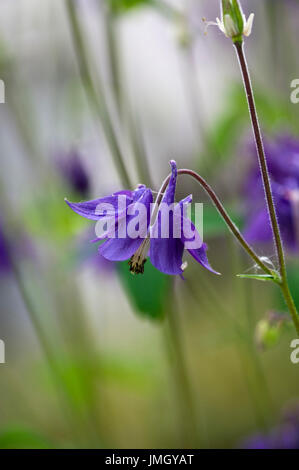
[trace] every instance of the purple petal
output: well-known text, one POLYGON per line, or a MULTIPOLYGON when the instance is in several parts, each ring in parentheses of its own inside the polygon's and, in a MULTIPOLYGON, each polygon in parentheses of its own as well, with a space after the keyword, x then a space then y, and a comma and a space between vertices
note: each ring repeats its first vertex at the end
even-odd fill
POLYGON ((205 268, 211 272, 215 274, 220 275, 220 273, 214 270, 210 265, 206 254, 207 246, 206 244, 203 244, 200 248, 196 249, 188 249, 188 251, 195 260, 199 263, 205 268))
POLYGON ((185 215, 185 210, 186 205, 192 201, 192 197, 189 196, 182 200, 181 200, 177 206, 180 210, 175 210, 175 217, 178 218, 180 217, 180 221, 182 230, 181 239, 185 247, 196 261, 200 263, 206 269, 215 274, 220 275, 220 273, 215 271, 210 265, 206 254, 207 246, 206 244, 203 244, 202 240, 195 226, 185 215), (197 247, 195 248, 188 248, 188 243, 189 245, 192 241, 192 245, 197 247))
POLYGON ((133 196, 133 191, 121 191, 116 193, 115 193, 110 196, 106 197, 78 203, 69 202, 66 198, 65 201, 69 206, 72 210, 81 216, 93 220, 98 220, 105 215, 100 215, 96 213, 97 208, 99 204, 109 204, 117 209, 119 199, 118 196, 124 196, 126 199, 126 205, 132 202, 133 196))
POLYGON ((175 195, 177 176, 177 166, 175 161, 171 160, 170 162, 172 174, 171 175, 170 180, 162 200, 163 203, 172 204, 173 204, 175 199, 175 195))
POLYGON ((150 259, 152 264, 160 271, 166 274, 173 275, 179 275, 183 272, 181 268, 183 263, 182 258, 184 249, 184 245, 179 238, 152 238, 150 244, 150 259))
MULTIPOLYGON (((152 264, 160 271, 166 274, 173 275, 181 275, 183 271, 181 267, 183 262, 182 259, 184 249, 184 245, 180 238, 176 238, 174 232, 174 227, 177 222, 176 211, 174 207, 174 210, 169 212, 169 232, 166 239, 165 227, 162 227, 162 222, 163 218, 161 208, 159 211, 156 219, 151 230, 150 257, 152 264)), ((170 161, 172 172, 169 183, 161 202, 163 204, 174 205, 177 175, 177 167, 175 161, 170 161)))
POLYGON ((111 261, 122 261, 130 258, 137 250, 144 240, 147 235, 150 222, 151 206, 153 199, 152 193, 150 189, 143 187, 135 191, 133 200, 136 201, 129 205, 126 212, 131 212, 126 218, 121 218, 118 222, 117 229, 115 235, 116 238, 111 238, 99 247, 99 253, 105 258, 111 261), (145 236, 134 238, 130 237, 127 232, 128 224, 138 215, 139 209, 141 203, 146 209, 144 213, 144 219, 140 220, 141 227, 139 227, 140 231, 145 236), (119 235, 125 233, 125 238, 119 235))
POLYGON ((123 261, 129 259, 137 250, 143 241, 143 239, 141 238, 132 239, 127 237, 128 238, 119 238, 109 239, 100 246, 98 252, 106 259, 112 261, 123 261))

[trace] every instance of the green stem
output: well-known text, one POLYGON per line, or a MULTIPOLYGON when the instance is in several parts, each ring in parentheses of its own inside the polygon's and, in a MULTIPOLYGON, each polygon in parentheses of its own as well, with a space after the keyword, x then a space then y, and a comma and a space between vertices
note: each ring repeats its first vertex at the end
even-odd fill
POLYGON ((177 310, 173 301, 168 308, 168 317, 167 315, 169 330, 169 339, 173 358, 174 358, 178 381, 181 394, 180 402, 184 420, 183 424, 188 436, 186 444, 193 446, 198 446, 200 439, 199 432, 197 424, 195 408, 193 395, 190 382, 188 375, 181 337, 181 329, 178 323, 178 319, 177 310))
POLYGON ((299 336, 299 319, 297 310, 288 286, 287 274, 285 258, 283 246, 276 210, 272 193, 270 179, 267 162, 264 149, 263 142, 258 119, 253 91, 249 72, 244 50, 243 42, 236 42, 234 44, 237 54, 243 79, 252 125, 260 167, 264 188, 267 206, 270 218, 273 235, 274 239, 281 278, 280 286, 288 308, 291 314, 296 330, 299 336))
POLYGON ((236 49, 242 74, 249 108, 252 124, 257 150, 261 172, 263 181, 266 200, 272 227, 278 260, 282 277, 284 277, 286 272, 284 254, 278 221, 274 202, 272 192, 268 168, 259 124, 255 103, 250 77, 244 51, 243 43, 238 42, 234 44, 236 49))
POLYGON ((106 27, 105 31, 106 35, 106 40, 108 48, 108 57, 111 80, 111 88, 114 96, 118 114, 125 130, 131 143, 133 156, 136 164, 138 179, 149 187, 151 187, 151 181, 147 155, 143 139, 142 131, 138 122, 138 120, 133 117, 132 107, 129 100, 128 93, 124 93, 123 87, 124 81, 120 60, 119 41, 118 42, 116 20, 109 7, 105 19, 106 23, 106 27))
POLYGON ((91 104, 97 113, 101 122, 103 130, 107 139, 116 168, 117 168, 123 185, 128 188, 132 188, 129 174, 128 174, 124 160, 109 112, 108 106, 105 100, 103 88, 99 79, 99 84, 101 92, 101 99, 99 96, 94 86, 92 76, 90 71, 85 48, 84 40, 81 31, 80 25, 77 17, 76 8, 73 0, 67 0, 66 5, 69 22, 76 54, 81 78, 84 85, 91 104))
POLYGON ((295 305, 293 298, 290 291, 287 279, 280 285, 282 290, 282 291, 285 301, 290 312, 292 317, 293 322, 295 326, 295 327, 299 338, 299 318, 296 306, 295 305))
MULTIPOLYGON (((246 241, 237 227, 228 214, 226 210, 222 204, 220 200, 212 188, 199 174, 192 170, 186 169, 179 169, 178 172, 179 175, 188 175, 195 179, 203 188, 209 196, 213 203, 228 227, 244 249, 249 255, 263 271, 269 275, 275 275, 268 267, 259 257, 252 248, 246 241)), ((162 200, 162 196, 166 189, 169 182, 170 174, 164 181, 161 187, 157 198, 155 210, 162 200)))

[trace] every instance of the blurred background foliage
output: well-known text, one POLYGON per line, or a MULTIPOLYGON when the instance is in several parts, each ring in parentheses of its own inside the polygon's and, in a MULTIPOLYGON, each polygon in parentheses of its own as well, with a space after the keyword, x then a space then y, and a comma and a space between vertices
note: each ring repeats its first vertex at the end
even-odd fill
MULTIPOLYGON (((281 298, 271 284, 236 278, 237 273, 254 274, 254 266, 232 239, 215 210, 198 186, 184 177, 179 180, 177 199, 193 192, 195 202, 204 202, 204 237, 209 247, 210 262, 223 275, 217 278, 189 260, 184 281, 167 277, 147 263, 144 276, 131 277, 126 263, 115 265, 97 256, 97 247, 90 244, 94 224, 78 217, 64 204, 64 197, 74 201, 103 196, 130 184, 147 183, 157 192, 168 171, 168 160, 175 159, 180 167, 194 168, 211 183, 238 225, 244 229, 247 214, 244 196, 247 176, 252 166, 252 138, 247 107, 233 47, 215 27, 205 32, 202 16, 212 20, 220 14, 218 0, 43 0, 42 5, 36 0, 2 1, 0 7, 0 77, 6 84, 6 103, 0 105, 1 161, 0 194, 0 337, 6 344, 6 364, 0 364, 0 448, 50 448, 107 447, 124 448, 241 447, 255 433, 269 434, 278 423, 283 409, 296 401, 299 393, 298 368, 290 362, 290 342, 295 335, 281 298)), ((246 44, 264 136, 271 140, 284 134, 299 138, 299 107, 290 102, 290 83, 299 73, 297 53, 299 6, 296 0, 243 0, 244 11, 256 13, 254 31, 246 44)), ((291 288, 299 307, 298 274, 298 254, 291 252, 288 257, 291 288)), ((274 262, 272 245, 262 244, 257 249, 274 262)))

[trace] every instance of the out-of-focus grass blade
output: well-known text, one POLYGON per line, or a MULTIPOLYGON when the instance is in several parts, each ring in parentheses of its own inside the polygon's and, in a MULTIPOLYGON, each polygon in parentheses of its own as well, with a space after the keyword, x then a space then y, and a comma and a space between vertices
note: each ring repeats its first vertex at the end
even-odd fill
POLYGON ((49 449, 54 447, 47 441, 47 439, 35 432, 30 430, 16 427, 7 429, 0 432, 0 448, 3 449, 49 449))
POLYGON ((117 14, 122 14, 127 12, 135 8, 152 4, 152 0, 106 0, 111 9, 112 13, 117 14))

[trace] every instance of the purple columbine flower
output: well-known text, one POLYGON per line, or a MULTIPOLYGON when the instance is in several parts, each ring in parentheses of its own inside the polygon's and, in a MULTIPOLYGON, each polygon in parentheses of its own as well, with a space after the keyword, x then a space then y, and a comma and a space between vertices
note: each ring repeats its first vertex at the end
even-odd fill
POLYGON ((289 407, 283 415, 278 425, 267 434, 260 433, 250 438, 244 442, 244 447, 248 449, 299 449, 299 408, 298 403, 289 407))
MULTIPOLYGON (((266 142, 265 148, 272 185, 272 189, 283 240, 290 250, 298 250, 299 246, 299 156, 299 141, 293 138, 287 137, 281 137, 272 142, 266 142)), ((249 242, 269 242, 272 238, 272 233, 269 221, 269 217, 265 205, 263 189, 259 168, 255 167, 251 173, 247 185, 248 205, 249 209, 248 220, 245 230, 245 236, 249 242)))
POLYGON ((87 196, 90 190, 90 183, 88 175, 84 166, 82 162, 82 158, 77 150, 73 149, 65 155, 60 153, 56 155, 56 163, 60 173, 65 181, 66 181, 72 190, 83 197, 87 196))
POLYGON ((103 235, 98 236, 95 241, 105 240, 99 247, 99 253, 105 258, 111 261, 120 261, 129 260, 130 272, 138 274, 144 272, 144 265, 148 256, 155 267, 161 272, 171 275, 182 275, 185 265, 183 261, 183 253, 186 248, 194 259, 211 272, 219 274, 211 268, 206 255, 206 245, 201 242, 199 234, 193 224, 185 216, 184 206, 192 200, 191 195, 175 205, 175 195, 177 176, 177 167, 175 161, 170 161, 172 172, 167 188, 157 211, 153 210, 153 197, 152 190, 143 185, 139 185, 134 191, 120 191, 107 197, 80 203, 73 203, 66 200, 71 209, 80 215, 88 219, 100 221, 108 227, 103 235), (138 236, 132 236, 129 229, 136 219, 136 215, 143 206, 142 217, 138 219, 138 236), (161 209, 166 206, 170 207, 167 224, 161 209), (188 241, 196 239, 198 243, 196 248, 189 245, 188 241), (106 205, 110 207, 106 210, 99 211, 98 208, 106 205), (169 228, 165 237, 165 224, 169 228), (120 208, 119 200, 120 196, 123 200, 120 208))
POLYGON ((9 245, 5 235, 1 226, 1 220, 0 223, 0 274, 6 274, 10 272, 12 267, 10 255, 9 250, 9 245))

